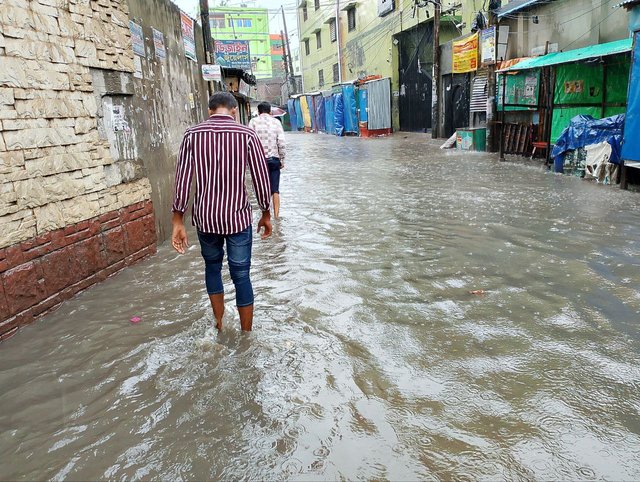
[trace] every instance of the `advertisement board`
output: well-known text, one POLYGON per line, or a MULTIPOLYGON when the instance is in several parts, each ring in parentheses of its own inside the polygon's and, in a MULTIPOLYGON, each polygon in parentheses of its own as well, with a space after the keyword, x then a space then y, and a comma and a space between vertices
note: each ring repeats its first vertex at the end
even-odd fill
POLYGON ((249 41, 243 40, 215 40, 215 63, 223 67, 242 69, 248 70, 252 68, 249 45, 249 41))
POLYGON ((185 56, 195 61, 196 59, 195 35, 194 30, 194 20, 188 16, 188 15, 181 11, 181 22, 183 41, 185 49, 185 56))
POLYGON ((478 50, 479 36, 477 32, 461 40, 453 41, 452 45, 453 57, 453 64, 452 73, 464 73, 477 70, 478 66, 478 50))
POLYGON ((484 65, 494 64, 496 61, 496 26, 492 26, 488 28, 481 31, 481 63, 484 65))

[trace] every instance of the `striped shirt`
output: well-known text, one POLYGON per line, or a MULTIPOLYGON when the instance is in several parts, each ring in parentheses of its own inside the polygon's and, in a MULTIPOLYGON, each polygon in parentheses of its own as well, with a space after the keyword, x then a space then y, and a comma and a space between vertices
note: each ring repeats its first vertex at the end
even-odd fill
POLYGON ((172 211, 184 213, 188 207, 192 178, 195 172, 195 192, 192 213, 192 222, 200 232, 226 235, 241 232, 252 223, 252 213, 245 182, 247 166, 249 167, 258 204, 262 212, 270 209, 270 184, 267 165, 262 145, 254 131, 236 122, 231 116, 221 115, 213 115, 207 120, 187 130, 184 135, 178 157, 172 211))
POLYGON ((281 123, 274 117, 269 114, 264 113, 252 119, 249 123, 249 127, 255 130, 262 143, 267 158, 278 158, 283 164, 286 151, 284 136, 284 131, 281 123))

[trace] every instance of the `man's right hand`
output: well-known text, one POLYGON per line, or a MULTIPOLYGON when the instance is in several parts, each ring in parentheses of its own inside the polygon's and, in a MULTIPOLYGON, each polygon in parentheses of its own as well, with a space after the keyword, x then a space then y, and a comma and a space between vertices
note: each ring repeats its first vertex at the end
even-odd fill
POLYGON ((263 211, 262 216, 258 223, 257 233, 260 233, 261 229, 264 228, 264 232, 261 235, 261 239, 265 239, 272 234, 272 226, 270 218, 270 211, 263 211))
POLYGON ((179 254, 184 254, 188 246, 188 239, 185 227, 182 218, 182 214, 174 212, 173 221, 172 246, 179 254))

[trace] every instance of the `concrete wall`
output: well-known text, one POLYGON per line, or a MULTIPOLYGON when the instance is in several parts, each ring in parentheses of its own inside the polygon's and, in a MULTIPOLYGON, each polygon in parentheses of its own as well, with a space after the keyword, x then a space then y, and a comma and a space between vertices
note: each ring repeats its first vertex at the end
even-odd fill
POLYGON ((517 12, 500 21, 500 25, 509 25, 510 31, 507 58, 525 57, 532 55, 532 48, 543 47, 548 40, 550 44, 558 44, 558 50, 575 49, 591 45, 627 38, 629 34, 627 27, 627 12, 622 8, 612 9, 613 3, 602 2, 598 0, 572 0, 568 2, 557 2, 541 3, 521 12, 517 12), (538 23, 534 23, 536 15, 538 23))
POLYGON ((158 230, 164 238, 168 221, 175 156, 184 129, 205 117, 206 94, 195 62, 185 59, 177 8, 171 2, 131 0, 131 15, 143 25, 147 51, 153 53, 149 21, 166 35, 167 59, 161 64, 151 57, 140 62, 144 79, 136 79, 129 23, 129 6, 126 0, 2 0, 0 14, 0 340, 12 335, 19 327, 54 308, 74 294, 155 251, 154 204, 158 213, 158 230), (194 93, 195 108, 190 105, 188 93, 194 93))
POLYGON ((124 107, 131 131, 130 148, 120 139, 126 137, 126 133, 111 131, 112 145, 123 146, 116 153, 119 159, 134 158, 144 166, 152 188, 151 198, 156 211, 156 228, 159 241, 165 241, 170 235, 170 220, 176 159, 183 134, 187 128, 206 119, 208 93, 206 83, 201 77, 200 65, 205 63, 201 29, 197 28, 195 33, 196 41, 197 62, 186 57, 183 44, 179 8, 168 0, 129 0, 130 18, 142 26, 145 40, 146 57, 141 59, 143 79, 132 77, 133 95, 108 95, 101 98, 106 120, 112 112, 112 105, 120 105, 124 107), (166 60, 157 57, 154 50, 152 27, 164 34, 166 60))
MULTIPOLYGON (((399 53, 393 37, 397 34, 411 30, 421 23, 431 22, 433 18, 433 7, 430 3, 427 8, 417 8, 414 15, 412 0, 396 0, 394 11, 382 17, 378 17, 378 0, 364 0, 356 4, 356 29, 348 33, 347 12, 340 12, 339 24, 343 48, 342 73, 343 82, 370 75, 378 75, 391 78, 392 91, 399 91, 399 53)), ((335 16, 335 8, 322 2, 319 10, 314 10, 314 2, 307 3, 308 19, 304 22, 301 8, 298 9, 298 21, 301 40, 305 38, 310 38, 310 54, 306 55, 303 42, 299 45, 305 91, 321 90, 318 81, 318 70, 323 69, 326 89, 333 84, 332 67, 337 61, 337 43, 330 41, 329 25, 325 22, 331 17, 335 16), (316 49, 315 29, 321 29, 322 49, 316 49)), ((456 15, 461 15, 466 26, 457 31, 450 22, 442 21, 440 44, 470 30, 471 20, 479 7, 471 0, 462 0, 462 8, 456 11, 456 15)), ((399 99, 395 95, 392 99, 392 121, 394 129, 399 129, 399 99)), ((444 2, 445 10, 449 4, 454 2, 444 2)))

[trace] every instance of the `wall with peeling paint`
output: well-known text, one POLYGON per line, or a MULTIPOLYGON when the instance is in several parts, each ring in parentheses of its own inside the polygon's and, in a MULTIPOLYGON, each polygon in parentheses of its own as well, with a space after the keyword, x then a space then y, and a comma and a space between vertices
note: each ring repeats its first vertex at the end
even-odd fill
POLYGON ((158 241, 164 241, 171 233, 171 209, 176 158, 183 135, 187 128, 204 120, 207 115, 207 87, 200 74, 200 65, 205 62, 201 31, 197 24, 195 33, 198 62, 185 57, 179 8, 167 0, 129 0, 129 18, 141 26, 144 35, 145 57, 135 55, 140 62, 137 73, 127 74, 128 78, 104 79, 104 71, 94 71, 94 82, 102 111, 98 127, 109 140, 114 158, 118 159, 118 171, 112 174, 116 177, 135 176, 141 168, 150 180, 152 191, 151 196, 155 210, 158 241), (153 29, 163 34, 165 55, 156 52, 153 29))

